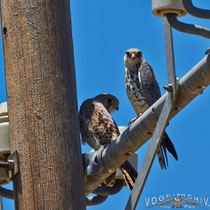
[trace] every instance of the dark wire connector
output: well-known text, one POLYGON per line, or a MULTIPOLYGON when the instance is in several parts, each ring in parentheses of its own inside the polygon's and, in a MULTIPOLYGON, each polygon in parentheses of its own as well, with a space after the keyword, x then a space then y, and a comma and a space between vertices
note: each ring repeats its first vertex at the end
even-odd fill
POLYGON ((114 186, 110 187, 112 186, 102 186, 104 185, 99 186, 95 189, 93 193, 98 194, 95 196, 91 197, 87 197, 86 200, 86 206, 90 206, 99 204, 105 201, 109 195, 112 195, 117 193, 122 189, 124 181, 122 180, 116 180, 114 186))
POLYGON ((0 168, 5 168, 10 171, 13 171, 14 169, 14 161, 10 160, 9 160, 5 162, 0 162, 0 168))
POLYGON ((96 195, 101 195, 105 196, 112 195, 117 193, 122 189, 124 182, 124 180, 116 180, 114 186, 99 186, 95 189, 93 193, 98 194, 96 195))
POLYGON ((107 199, 108 196, 104 196, 98 195, 97 196, 91 197, 87 197, 86 200, 86 206, 91 206, 99 204, 103 202, 107 199))
POLYGON ((187 24, 179 21, 178 19, 177 21, 177 17, 176 14, 171 14, 171 13, 166 15, 168 21, 171 26, 177 30, 179 30, 179 31, 191 34, 199 35, 204 37, 206 38, 210 38, 210 29, 196 25, 191 24, 187 24))
POLYGON ((15 199, 14 191, 3 188, 0 186, 0 196, 11 199, 15 199))
POLYGON ((183 0, 182 3, 183 1, 183 5, 186 11, 190 14, 196 17, 206 19, 210 19, 210 10, 201 9, 196 7, 192 4, 192 0, 183 0))

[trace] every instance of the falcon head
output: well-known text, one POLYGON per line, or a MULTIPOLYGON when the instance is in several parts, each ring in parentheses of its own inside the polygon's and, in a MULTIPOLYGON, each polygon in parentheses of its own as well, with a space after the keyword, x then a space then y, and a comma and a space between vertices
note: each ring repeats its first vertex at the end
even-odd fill
POLYGON ((142 53, 143 52, 136 48, 130 48, 132 49, 128 49, 125 54, 124 59, 124 64, 126 68, 128 68, 136 64, 139 64, 143 62, 144 61, 144 57, 142 53))
POLYGON ((103 104, 104 106, 110 114, 116 110, 119 110, 119 100, 114 96, 113 95, 104 93, 105 94, 101 94, 97 96, 94 98, 93 99, 93 100, 103 104))

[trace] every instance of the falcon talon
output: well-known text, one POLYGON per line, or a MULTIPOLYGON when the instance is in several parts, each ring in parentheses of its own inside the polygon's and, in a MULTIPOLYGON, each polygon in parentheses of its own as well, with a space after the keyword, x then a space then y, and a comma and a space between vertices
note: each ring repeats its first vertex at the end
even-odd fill
MULTIPOLYGON (((138 117, 136 117, 132 119, 128 124, 129 125, 130 125, 138 119, 138 117)), ((140 117, 142 114, 143 113, 140 113, 140 117)))

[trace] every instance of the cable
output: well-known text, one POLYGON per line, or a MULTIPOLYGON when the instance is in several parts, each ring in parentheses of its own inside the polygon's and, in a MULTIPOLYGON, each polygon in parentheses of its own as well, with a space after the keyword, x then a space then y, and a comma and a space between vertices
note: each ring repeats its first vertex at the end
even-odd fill
POLYGON ((114 185, 115 186, 110 187, 112 186, 99 186, 95 189, 93 193, 98 194, 96 195, 101 195, 105 196, 112 195, 117 193, 121 190, 123 186, 124 180, 116 180, 116 181, 114 185))
POLYGON ((14 193, 14 191, 3 188, 0 186, 0 196, 11 199, 14 199, 15 198, 14 193))
POLYGON ((193 7, 192 0, 183 0, 182 3, 183 1, 183 5, 186 11, 190 14, 196 17, 207 19, 210 19, 210 10, 201 9, 194 6, 193 7))
POLYGON ((90 206, 99 204, 103 202, 107 199, 108 196, 104 196, 98 195, 97 196, 91 197, 87 197, 86 200, 86 206, 90 206))
POLYGON ((197 25, 189 24, 184 23, 177 20, 176 14, 173 14, 171 13, 166 15, 168 21, 171 26, 177 30, 181 31, 182 32, 198 35, 202 36, 206 38, 210 38, 210 29, 202 27, 197 25))

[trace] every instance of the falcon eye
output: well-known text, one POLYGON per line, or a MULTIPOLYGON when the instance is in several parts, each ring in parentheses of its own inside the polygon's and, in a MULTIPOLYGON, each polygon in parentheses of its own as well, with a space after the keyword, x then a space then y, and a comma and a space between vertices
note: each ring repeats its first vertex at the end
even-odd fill
POLYGON ((127 57, 130 57, 130 53, 128 52, 126 52, 127 57))
POLYGON ((142 56, 142 52, 139 51, 137 54, 137 57, 141 57, 142 56))
POLYGON ((111 99, 108 99, 109 104, 113 104, 115 102, 111 99))

